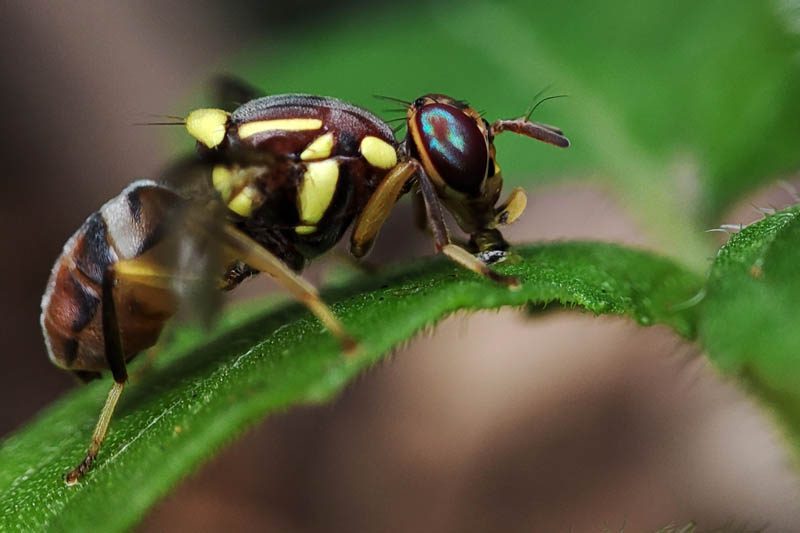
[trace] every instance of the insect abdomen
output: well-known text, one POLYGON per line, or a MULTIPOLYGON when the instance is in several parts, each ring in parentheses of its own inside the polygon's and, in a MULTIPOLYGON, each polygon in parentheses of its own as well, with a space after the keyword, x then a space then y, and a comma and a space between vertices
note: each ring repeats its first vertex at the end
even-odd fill
MULTIPOLYGON (((150 181, 137 181, 88 218, 66 244, 53 269, 42 303, 41 323, 50 359, 57 365, 66 369, 96 372, 107 369, 102 330, 102 277, 120 261, 137 259, 160 240, 163 229, 164 213, 180 199, 173 192, 150 181)), ((165 322, 174 312, 174 296, 170 289, 141 283, 129 283, 119 277, 115 291, 115 300, 125 359, 129 359, 156 342, 165 322)))

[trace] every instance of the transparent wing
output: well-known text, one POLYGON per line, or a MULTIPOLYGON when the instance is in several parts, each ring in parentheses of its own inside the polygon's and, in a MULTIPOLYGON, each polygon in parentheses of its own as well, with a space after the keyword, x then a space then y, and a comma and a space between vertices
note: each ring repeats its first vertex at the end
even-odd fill
POLYGON ((149 288, 167 293, 177 316, 209 324, 219 310, 222 300, 219 288, 227 267, 234 261, 214 235, 217 227, 222 228, 227 222, 224 207, 213 197, 185 195, 171 187, 153 182, 139 182, 126 193, 126 202, 120 202, 115 224, 118 249, 123 236, 131 236, 124 243, 126 252, 121 254, 121 259, 114 267, 121 282, 143 297, 143 301, 155 303, 157 296, 145 297, 149 288), (129 211, 122 211, 126 205, 129 211))

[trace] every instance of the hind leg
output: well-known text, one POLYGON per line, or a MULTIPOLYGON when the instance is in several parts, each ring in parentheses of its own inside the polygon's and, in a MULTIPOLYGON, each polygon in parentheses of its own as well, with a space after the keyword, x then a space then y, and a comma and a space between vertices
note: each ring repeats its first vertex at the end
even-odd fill
POLYGON ((116 283, 116 276, 112 266, 104 275, 102 286, 102 325, 104 340, 105 355, 113 376, 114 381, 99 417, 86 454, 82 462, 67 474, 65 480, 68 485, 75 485, 86 473, 90 469, 98 454, 101 446, 106 436, 113 413, 121 395, 128 377, 124 356, 114 297, 114 290, 116 283))

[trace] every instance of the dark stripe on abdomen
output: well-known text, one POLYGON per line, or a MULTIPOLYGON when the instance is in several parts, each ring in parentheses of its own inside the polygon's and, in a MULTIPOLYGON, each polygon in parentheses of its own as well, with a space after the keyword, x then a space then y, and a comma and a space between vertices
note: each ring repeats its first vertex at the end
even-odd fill
POLYGON ((76 244, 73 257, 78 270, 99 286, 102 281, 105 271, 115 262, 116 257, 108 242, 107 226, 100 213, 94 213, 86 222, 83 227, 82 236, 76 244))
POLYGON ((70 327, 71 331, 75 333, 80 333, 91 321, 94 317, 100 305, 100 299, 88 291, 88 290, 80 280, 76 278, 74 273, 68 272, 61 290, 65 291, 68 299, 73 305, 70 327))
POLYGON ((126 199, 132 216, 134 220, 137 224, 140 224, 142 219, 142 203, 140 193, 141 188, 135 188, 128 193, 126 199))
POLYGON ((77 339, 73 337, 67 338, 60 338, 51 336, 51 343, 53 343, 61 341, 61 346, 57 349, 54 345, 54 351, 60 355, 66 367, 69 368, 74 362, 78 353, 79 343, 77 339))

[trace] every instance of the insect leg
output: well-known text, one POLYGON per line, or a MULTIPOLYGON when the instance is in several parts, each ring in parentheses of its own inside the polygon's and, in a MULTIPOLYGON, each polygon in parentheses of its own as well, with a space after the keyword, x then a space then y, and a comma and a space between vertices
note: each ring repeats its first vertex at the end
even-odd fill
MULTIPOLYGON (((432 231, 429 226, 425 202, 423 196, 417 188, 412 191, 412 213, 414 225, 422 232, 429 236, 432 236, 432 231)), ((468 249, 468 243, 463 240, 456 240, 450 235, 450 243, 454 242, 459 245, 468 249)))
POLYGON ((369 199, 365 207, 356 220, 351 236, 351 254, 358 258, 363 257, 370 249, 381 227, 388 217, 404 188, 417 172, 419 166, 410 160, 398 164, 386 175, 378 187, 369 199))
POLYGON ((493 281, 503 284, 511 288, 515 288, 519 286, 518 278, 497 273, 491 269, 479 259, 458 245, 451 243, 438 198, 429 177, 425 173, 421 168, 419 174, 419 184, 425 204, 428 222, 433 235, 436 251, 442 253, 453 261, 465 268, 493 281))
POLYGON ((339 341, 346 353, 352 353, 356 347, 357 343, 345 330, 343 326, 330 309, 319 296, 316 288, 284 264, 280 259, 251 238, 231 225, 226 224, 221 227, 221 236, 224 243, 238 259, 255 269, 270 275, 313 313, 339 341))
POLYGON ((527 205, 527 196, 524 189, 518 187, 513 190, 505 202, 495 208, 494 224, 498 225, 510 225, 520 217, 524 211, 527 205))
POLYGON ((564 148, 568 147, 570 143, 561 130, 555 127, 527 120, 525 117, 511 120, 497 120, 492 124, 490 129, 493 136, 497 135, 505 131, 509 131, 530 137, 549 144, 564 148))
POLYGON ((67 474, 65 480, 68 485, 75 485, 80 479, 91 467, 105 438, 114 411, 127 380, 127 374, 121 337, 117 316, 114 295, 114 289, 116 282, 113 266, 104 273, 102 288, 102 325, 105 355, 114 378, 114 382, 98 419, 86 456, 80 464, 67 474))
POLYGON ((429 234, 428 222, 425 204, 425 202, 421 194, 416 194, 412 194, 412 200, 414 224, 419 230, 429 234))

